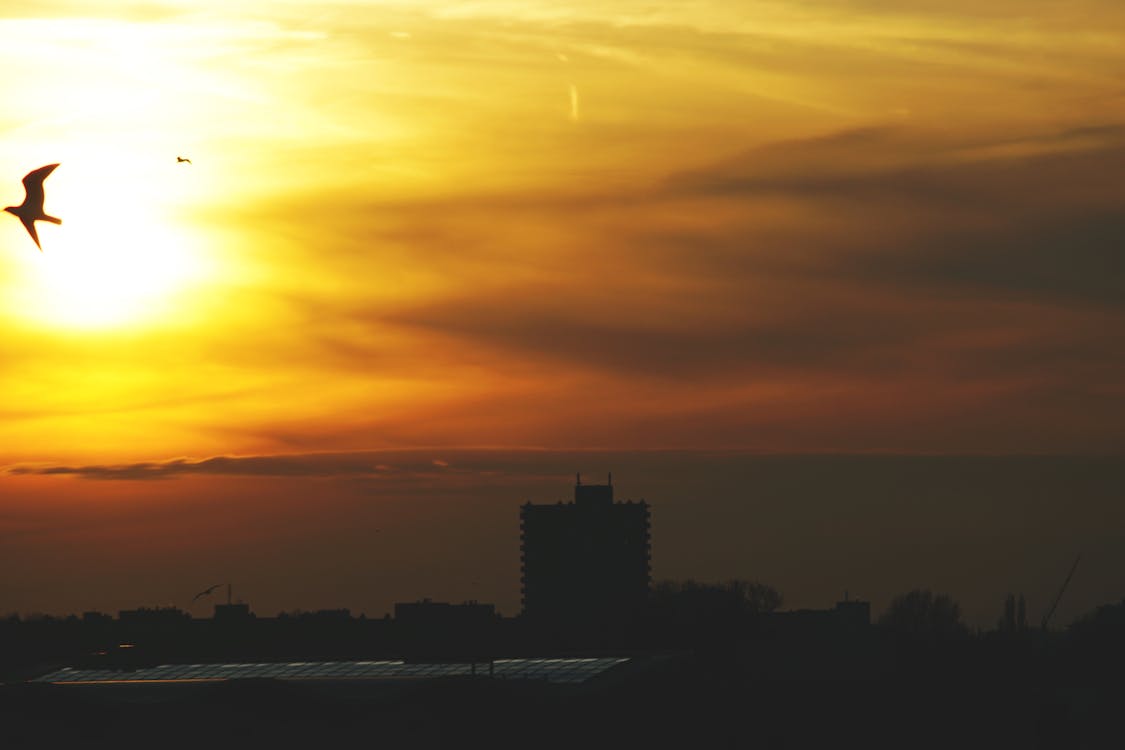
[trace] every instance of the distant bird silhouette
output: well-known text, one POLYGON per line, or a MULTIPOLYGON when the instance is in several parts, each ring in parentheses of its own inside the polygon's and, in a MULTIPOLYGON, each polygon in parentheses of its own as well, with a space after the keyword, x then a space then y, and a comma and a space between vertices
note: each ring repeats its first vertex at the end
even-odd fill
POLYGON ((184 157, 178 156, 177 157, 177 163, 186 163, 190 164, 192 163, 190 159, 184 157))
POLYGON ((198 599, 204 596, 210 595, 215 589, 219 588, 225 584, 220 583, 212 586, 203 591, 198 593, 193 597, 192 602, 193 603, 198 599))
POLYGON ((44 180, 60 165, 56 163, 44 166, 30 172, 23 178, 22 182, 25 189, 25 199, 21 205, 6 207, 4 210, 18 217, 21 221, 41 252, 42 250, 34 223, 37 219, 57 224, 62 224, 61 219, 44 214, 44 180))

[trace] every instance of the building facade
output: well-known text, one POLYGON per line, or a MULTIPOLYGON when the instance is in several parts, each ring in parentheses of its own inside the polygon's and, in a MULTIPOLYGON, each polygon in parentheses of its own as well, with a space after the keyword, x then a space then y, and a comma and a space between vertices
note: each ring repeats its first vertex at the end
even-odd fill
POLYGON ((530 620, 565 624, 621 621, 644 606, 650 587, 650 511, 647 502, 614 502, 612 480, 604 485, 584 485, 577 477, 573 502, 539 505, 528 503, 521 507, 521 576, 523 615, 530 620))

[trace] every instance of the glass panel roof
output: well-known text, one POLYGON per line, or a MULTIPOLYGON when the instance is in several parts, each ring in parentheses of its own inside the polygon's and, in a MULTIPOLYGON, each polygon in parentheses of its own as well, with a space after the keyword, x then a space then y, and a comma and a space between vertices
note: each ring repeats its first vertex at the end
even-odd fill
MULTIPOLYGON (((473 665, 466 663, 408 663, 401 661, 350 661, 346 662, 325 662, 165 665, 138 668, 134 670, 82 669, 66 667, 37 678, 33 682, 64 684, 161 681, 220 680, 258 678, 291 679, 356 679, 427 678, 468 675, 473 673, 473 665)), ((622 657, 596 658, 529 658, 497 659, 493 661, 493 677, 501 679, 539 679, 555 683, 582 683, 629 659, 622 657)), ((487 660, 476 663, 476 675, 487 675, 489 666, 487 660)))

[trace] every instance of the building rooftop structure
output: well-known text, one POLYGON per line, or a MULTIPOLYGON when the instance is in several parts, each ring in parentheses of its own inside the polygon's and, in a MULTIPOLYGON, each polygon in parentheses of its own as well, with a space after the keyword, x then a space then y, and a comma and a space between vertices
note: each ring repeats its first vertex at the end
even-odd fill
POLYGON ((591 625, 622 622, 644 605, 650 586, 650 511, 647 502, 615 502, 611 475, 606 485, 583 484, 580 475, 576 479, 573 502, 539 505, 527 503, 521 507, 521 573, 523 613, 527 619, 564 625, 591 625))

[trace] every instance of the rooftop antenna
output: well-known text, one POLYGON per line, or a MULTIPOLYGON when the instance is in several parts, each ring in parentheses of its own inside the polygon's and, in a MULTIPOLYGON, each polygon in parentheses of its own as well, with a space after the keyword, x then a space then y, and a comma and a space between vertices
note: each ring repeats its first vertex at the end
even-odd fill
POLYGON ((580 472, 576 472, 576 485, 580 486, 581 485, 581 481, 580 472))

